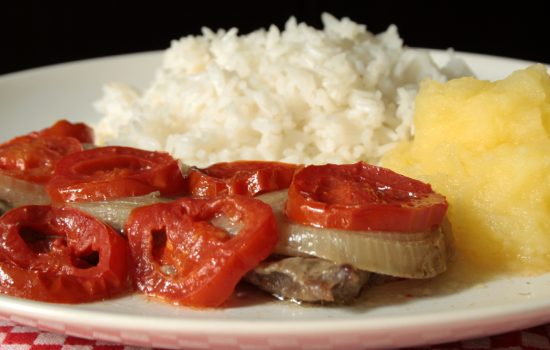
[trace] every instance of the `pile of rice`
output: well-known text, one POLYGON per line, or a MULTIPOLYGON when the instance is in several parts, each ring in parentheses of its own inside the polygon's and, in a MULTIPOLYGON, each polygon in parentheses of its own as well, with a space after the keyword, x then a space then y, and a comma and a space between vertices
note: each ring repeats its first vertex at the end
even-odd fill
POLYGON ((103 98, 95 104, 102 117, 95 129, 99 144, 126 145, 145 149, 166 151, 190 165, 205 166, 216 162, 248 159, 261 160, 277 160, 295 163, 348 163, 360 160, 374 163, 394 144, 413 135, 412 116, 419 82, 427 77, 441 81, 470 73, 464 63, 450 55, 449 63, 443 69, 437 66, 427 52, 404 47, 396 27, 391 25, 385 32, 374 35, 363 26, 346 18, 339 20, 325 13, 322 17, 324 29, 319 30, 290 18, 282 31, 275 26, 239 36, 237 29, 213 31, 204 27, 201 36, 188 36, 172 42, 150 87, 141 92, 121 83, 111 83, 105 86, 103 98))

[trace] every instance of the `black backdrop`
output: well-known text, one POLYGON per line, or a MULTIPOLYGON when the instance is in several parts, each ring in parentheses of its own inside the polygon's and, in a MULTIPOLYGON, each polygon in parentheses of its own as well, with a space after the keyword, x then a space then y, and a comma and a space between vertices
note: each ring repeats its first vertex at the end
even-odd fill
POLYGON ((46 65, 81 59, 124 53, 164 49, 169 46, 170 40, 189 34, 198 34, 201 27, 222 28, 239 27, 242 34, 273 23, 281 27, 291 14, 315 27, 320 27, 320 13, 327 11, 338 17, 345 16, 367 25, 368 29, 374 32, 385 30, 390 23, 396 24, 407 45, 434 48, 452 47, 457 50, 520 58, 540 62, 550 63, 549 16, 542 2, 525 1, 521 2, 447 1, 360 1, 307 1, 262 0, 254 1, 135 1, 131 2, 113 1, 37 1, 4 1, 0 6, 0 74, 46 65))

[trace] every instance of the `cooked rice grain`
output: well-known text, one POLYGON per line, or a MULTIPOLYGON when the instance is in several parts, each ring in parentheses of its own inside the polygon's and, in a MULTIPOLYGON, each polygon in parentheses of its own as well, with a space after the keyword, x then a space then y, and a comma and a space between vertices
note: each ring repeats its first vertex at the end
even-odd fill
POLYGON ((274 160, 297 163, 347 163, 359 160, 376 163, 381 155, 398 141, 412 137, 412 118, 418 83, 426 77, 442 81, 452 77, 470 74, 466 66, 451 55, 446 67, 438 68, 427 52, 404 47, 395 26, 390 26, 385 32, 374 35, 363 26, 345 18, 339 20, 328 14, 322 14, 324 29, 319 30, 290 18, 282 31, 275 26, 239 36, 236 29, 214 31, 203 27, 201 36, 188 36, 172 42, 171 46, 164 54, 163 62, 149 88, 142 92, 120 83, 106 84, 102 98, 95 106, 103 117, 95 128, 99 144, 119 144, 154 150, 165 150, 190 165, 204 166, 217 162, 243 159, 274 160))

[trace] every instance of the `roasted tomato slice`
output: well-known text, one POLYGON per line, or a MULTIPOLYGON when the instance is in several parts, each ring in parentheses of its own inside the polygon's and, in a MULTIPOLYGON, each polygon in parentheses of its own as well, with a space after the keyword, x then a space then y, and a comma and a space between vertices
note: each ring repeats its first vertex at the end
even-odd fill
POLYGON ((292 221, 308 225, 353 230, 369 230, 403 232, 418 232, 430 230, 440 224, 446 212, 448 205, 445 198, 432 190, 430 185, 401 175, 387 169, 360 162, 355 164, 337 165, 307 166, 297 171, 289 188, 286 209, 286 214, 292 221))
POLYGON ((185 198, 169 203, 161 203, 133 209, 126 224, 126 231, 130 246, 133 265, 133 280, 137 289, 146 294, 160 298, 176 304, 200 307, 217 307, 226 301, 232 293, 236 285, 243 276, 271 253, 277 242, 276 224, 271 208, 259 200, 242 196, 229 196, 210 199, 185 198), (216 225, 212 222, 222 222, 222 225, 216 225), (230 235, 231 230, 238 231, 230 235))
POLYGON ((52 200, 56 202, 89 201, 103 200, 142 195, 157 191, 166 196, 179 195, 186 193, 186 180, 180 169, 178 162, 167 153, 153 152, 127 147, 112 146, 86 150, 66 157, 58 163, 54 176, 48 184, 47 190, 52 200))
POLYGON ((59 303, 77 303, 105 299, 129 290, 128 267, 129 253, 127 241, 112 229, 96 219, 73 208, 31 205, 17 208, 5 213, 0 219, 0 293, 31 299, 59 303))
POLYGON ((92 128, 83 123, 72 123, 66 120, 60 120, 51 126, 42 130, 33 132, 22 136, 18 136, 7 143, 26 141, 30 139, 41 137, 73 137, 82 143, 93 144, 94 140, 94 133, 92 128))
POLYGON ((42 130, 29 133, 12 139, 0 146, 0 173, 12 177, 38 184, 43 184, 47 183, 53 174, 56 165, 59 160, 69 154, 81 151, 83 150, 81 143, 93 143, 93 129, 82 123, 73 124, 65 120, 61 120, 50 127, 42 130))
POLYGON ((53 175, 56 164, 67 155, 82 151, 82 145, 77 139, 70 137, 57 136, 37 137, 22 136, 22 137, 12 140, 0 146, 0 173, 23 180, 39 184, 44 184, 48 182, 53 175))
POLYGON ((94 133, 92 128, 87 125, 83 123, 72 123, 66 120, 60 120, 50 127, 38 132, 39 136, 62 136, 73 137, 82 143, 93 144, 94 142, 94 133))
POLYGON ((195 196, 209 198, 224 194, 236 194, 253 196, 259 194, 282 189, 288 188, 297 165, 278 162, 262 161, 236 161, 230 162, 218 163, 204 169, 191 168, 189 172, 189 183, 191 194, 195 196))

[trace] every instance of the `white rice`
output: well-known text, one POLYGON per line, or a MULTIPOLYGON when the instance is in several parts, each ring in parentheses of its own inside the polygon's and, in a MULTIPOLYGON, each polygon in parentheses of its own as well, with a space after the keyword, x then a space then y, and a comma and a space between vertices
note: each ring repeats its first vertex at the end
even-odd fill
POLYGON ((212 31, 204 27, 201 36, 188 36, 172 42, 150 87, 142 93, 122 83, 109 83, 104 88, 104 95, 95 106, 103 117, 95 128, 99 144, 118 144, 153 150, 163 150, 191 165, 204 166, 217 162, 248 159, 261 160, 277 160, 295 163, 348 163, 360 160, 376 163, 381 155, 397 142, 413 135, 412 118, 418 83, 426 77, 444 81, 452 77, 470 74, 466 66, 450 54, 450 60, 446 67, 438 68, 427 52, 404 47, 395 25, 377 35, 370 33, 365 26, 344 18, 339 20, 325 13, 322 17, 325 30, 319 30, 290 18, 282 31, 275 26, 239 36, 236 29, 212 31))

